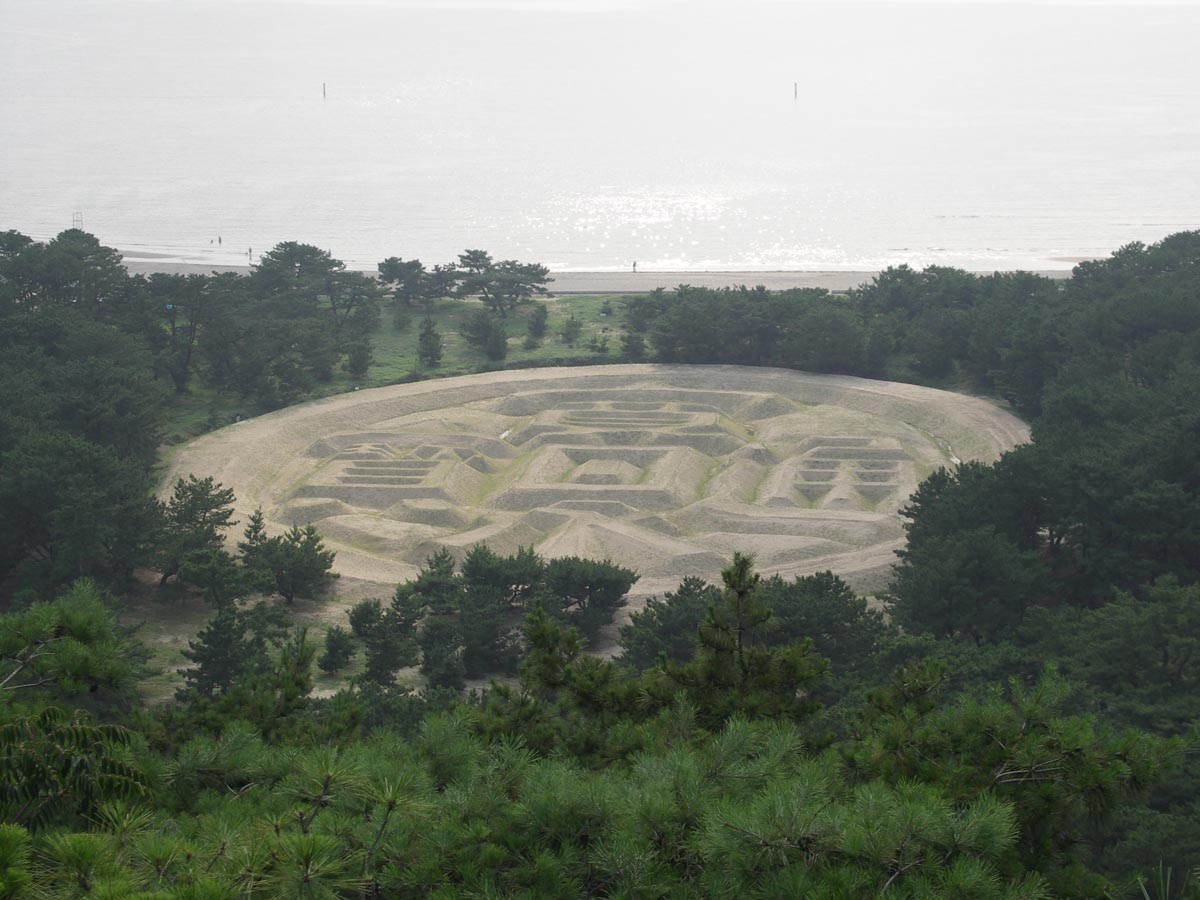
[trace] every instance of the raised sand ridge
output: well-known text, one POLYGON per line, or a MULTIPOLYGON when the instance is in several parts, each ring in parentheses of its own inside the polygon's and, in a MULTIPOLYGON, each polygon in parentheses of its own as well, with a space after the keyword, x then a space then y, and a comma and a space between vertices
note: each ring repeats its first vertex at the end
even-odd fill
POLYGON ((618 365, 501 372, 361 391, 286 409, 214 432, 179 448, 171 460, 168 483, 183 474, 210 475, 236 491, 241 520, 260 505, 272 529, 314 523, 334 550, 344 586, 378 592, 414 575, 422 562, 441 545, 459 554, 481 540, 502 554, 530 545, 545 556, 576 555, 609 559, 639 571, 638 596, 673 589, 686 574, 715 578, 735 550, 754 553, 761 571, 789 576, 832 568, 861 590, 879 588, 904 537, 898 512, 922 477, 958 459, 992 460, 1029 436, 1027 427, 1011 414, 981 399, 911 385, 773 369, 717 366, 618 365))

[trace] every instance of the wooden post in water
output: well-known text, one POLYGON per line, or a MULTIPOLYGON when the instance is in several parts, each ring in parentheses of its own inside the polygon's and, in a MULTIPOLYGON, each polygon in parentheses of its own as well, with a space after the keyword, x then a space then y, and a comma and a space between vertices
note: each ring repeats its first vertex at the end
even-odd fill
POLYGON ((794 82, 794 99, 798 101, 798 82, 794 82))
POLYGON ((327 99, 326 87, 326 83, 324 81, 322 84, 322 88, 323 100, 327 99))

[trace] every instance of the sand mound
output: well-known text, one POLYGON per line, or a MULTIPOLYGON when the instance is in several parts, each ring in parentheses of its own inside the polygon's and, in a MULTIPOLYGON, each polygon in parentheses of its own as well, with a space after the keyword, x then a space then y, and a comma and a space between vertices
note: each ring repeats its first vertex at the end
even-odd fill
POLYGON ((571 481, 581 484, 631 484, 637 481, 641 474, 641 469, 633 464, 619 460, 590 459, 580 464, 571 474, 571 481))
POLYGON ((348 515, 328 518, 320 522, 320 530, 324 538, 332 544, 342 544, 367 553, 393 556, 406 557, 411 549, 443 533, 443 529, 414 523, 408 523, 364 515, 348 515))
POLYGON ((354 508, 338 500, 315 498, 299 498, 282 506, 276 517, 278 521, 289 526, 294 525, 306 526, 332 516, 349 515, 354 514, 354 508))
POLYGON ((421 563, 443 546, 454 552, 457 558, 461 558, 465 551, 476 544, 485 543, 498 554, 505 555, 516 553, 519 548, 538 545, 544 541, 545 532, 522 520, 490 523, 458 533, 440 536, 435 540, 425 541, 403 555, 412 563, 421 563))
POLYGON ((575 520, 542 544, 539 550, 548 557, 576 556, 598 559, 608 559, 648 576, 671 576, 680 571, 708 570, 713 566, 719 568, 727 563, 720 553, 706 552, 690 543, 676 540, 664 535, 649 535, 642 530, 609 520, 590 520, 581 518, 575 520))
POLYGON ((439 501, 427 501, 415 500, 398 503, 383 511, 383 516, 401 522, 409 522, 453 530, 461 530, 478 523, 478 519, 465 514, 455 506, 439 501))
POLYGON ((704 536, 703 543, 714 550, 728 555, 733 550, 753 553, 759 566, 770 569, 777 569, 807 560, 843 551, 847 545, 838 542, 817 538, 805 538, 786 535, 770 535, 727 532, 714 532, 704 536))
POLYGON ((239 518, 261 505, 272 529, 315 522, 338 555, 337 568, 358 591, 377 581, 381 590, 444 545, 459 555, 482 540, 503 554, 529 545, 545 555, 605 556, 642 573, 637 591, 667 590, 686 574, 714 578, 735 549, 754 552, 763 570, 788 576, 832 567, 863 588, 876 585, 903 536, 897 512, 923 476, 954 458, 991 460, 1029 435, 1023 423, 983 400, 913 386, 771 369, 624 365, 513 371, 362 391, 294 407, 212 433, 178 450, 163 483, 187 473, 212 476, 237 492, 239 518))
POLYGON ((746 458, 733 458, 713 473, 704 487, 703 494, 708 499, 728 498, 736 501, 749 502, 757 495, 760 483, 769 470, 767 466, 746 458))

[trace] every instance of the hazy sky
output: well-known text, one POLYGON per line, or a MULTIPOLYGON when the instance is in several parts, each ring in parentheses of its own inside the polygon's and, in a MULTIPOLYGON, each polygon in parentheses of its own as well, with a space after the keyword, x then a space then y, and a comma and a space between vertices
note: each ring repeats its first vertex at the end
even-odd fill
MULTIPOLYGON (((547 11, 590 11, 620 8, 633 10, 651 7, 678 6, 682 8, 709 7, 742 8, 755 3, 794 5, 844 4, 851 2, 921 5, 938 4, 962 6, 969 5, 1098 6, 1200 6, 1200 0, 256 0, 260 2, 284 5, 366 5, 444 9, 452 8, 471 9, 525 9, 547 11)), ((139 0, 148 3, 174 3, 178 0, 139 0)), ((218 2, 241 4, 248 0, 214 0, 218 2)), ((83 0, 102 6, 108 0, 83 0)))
MULTIPOLYGON (((794 5, 805 5, 856 2, 923 5, 929 4, 962 5, 1003 5, 1010 4, 1060 6, 1079 6, 1110 5, 1115 6, 1200 5, 1200 0, 262 0, 268 2, 284 4, 301 3, 424 7, 444 9, 448 7, 471 8, 516 8, 546 10, 590 10, 620 8, 635 9, 651 6, 710 7, 742 7, 755 3, 794 5)), ((146 0, 146 2, 175 2, 175 0, 146 0)), ((244 0, 225 0, 225 2, 244 2, 244 0)), ((102 4, 106 0, 93 0, 102 4)))

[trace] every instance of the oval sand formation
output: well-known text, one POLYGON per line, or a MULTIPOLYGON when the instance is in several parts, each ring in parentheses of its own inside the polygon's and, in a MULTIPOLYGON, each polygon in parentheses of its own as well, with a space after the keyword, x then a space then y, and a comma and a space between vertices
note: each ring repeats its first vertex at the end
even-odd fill
POLYGON ((216 431, 177 449, 169 465, 168 482, 188 473, 212 477, 236 491, 240 519, 261 506, 271 529, 314 523, 337 556, 336 569, 344 578, 389 586, 412 577, 430 554, 443 545, 459 555, 481 541, 503 554, 531 544, 542 555, 607 558, 640 572, 637 595, 673 590, 687 574, 713 579, 735 551, 754 553, 761 572, 790 576, 832 568, 862 591, 880 588, 904 535, 898 511, 924 476, 959 459, 991 461, 1029 436, 1024 422, 986 400, 913 385, 774 369, 724 366, 616 365, 507 371, 366 390, 291 407, 216 431))

